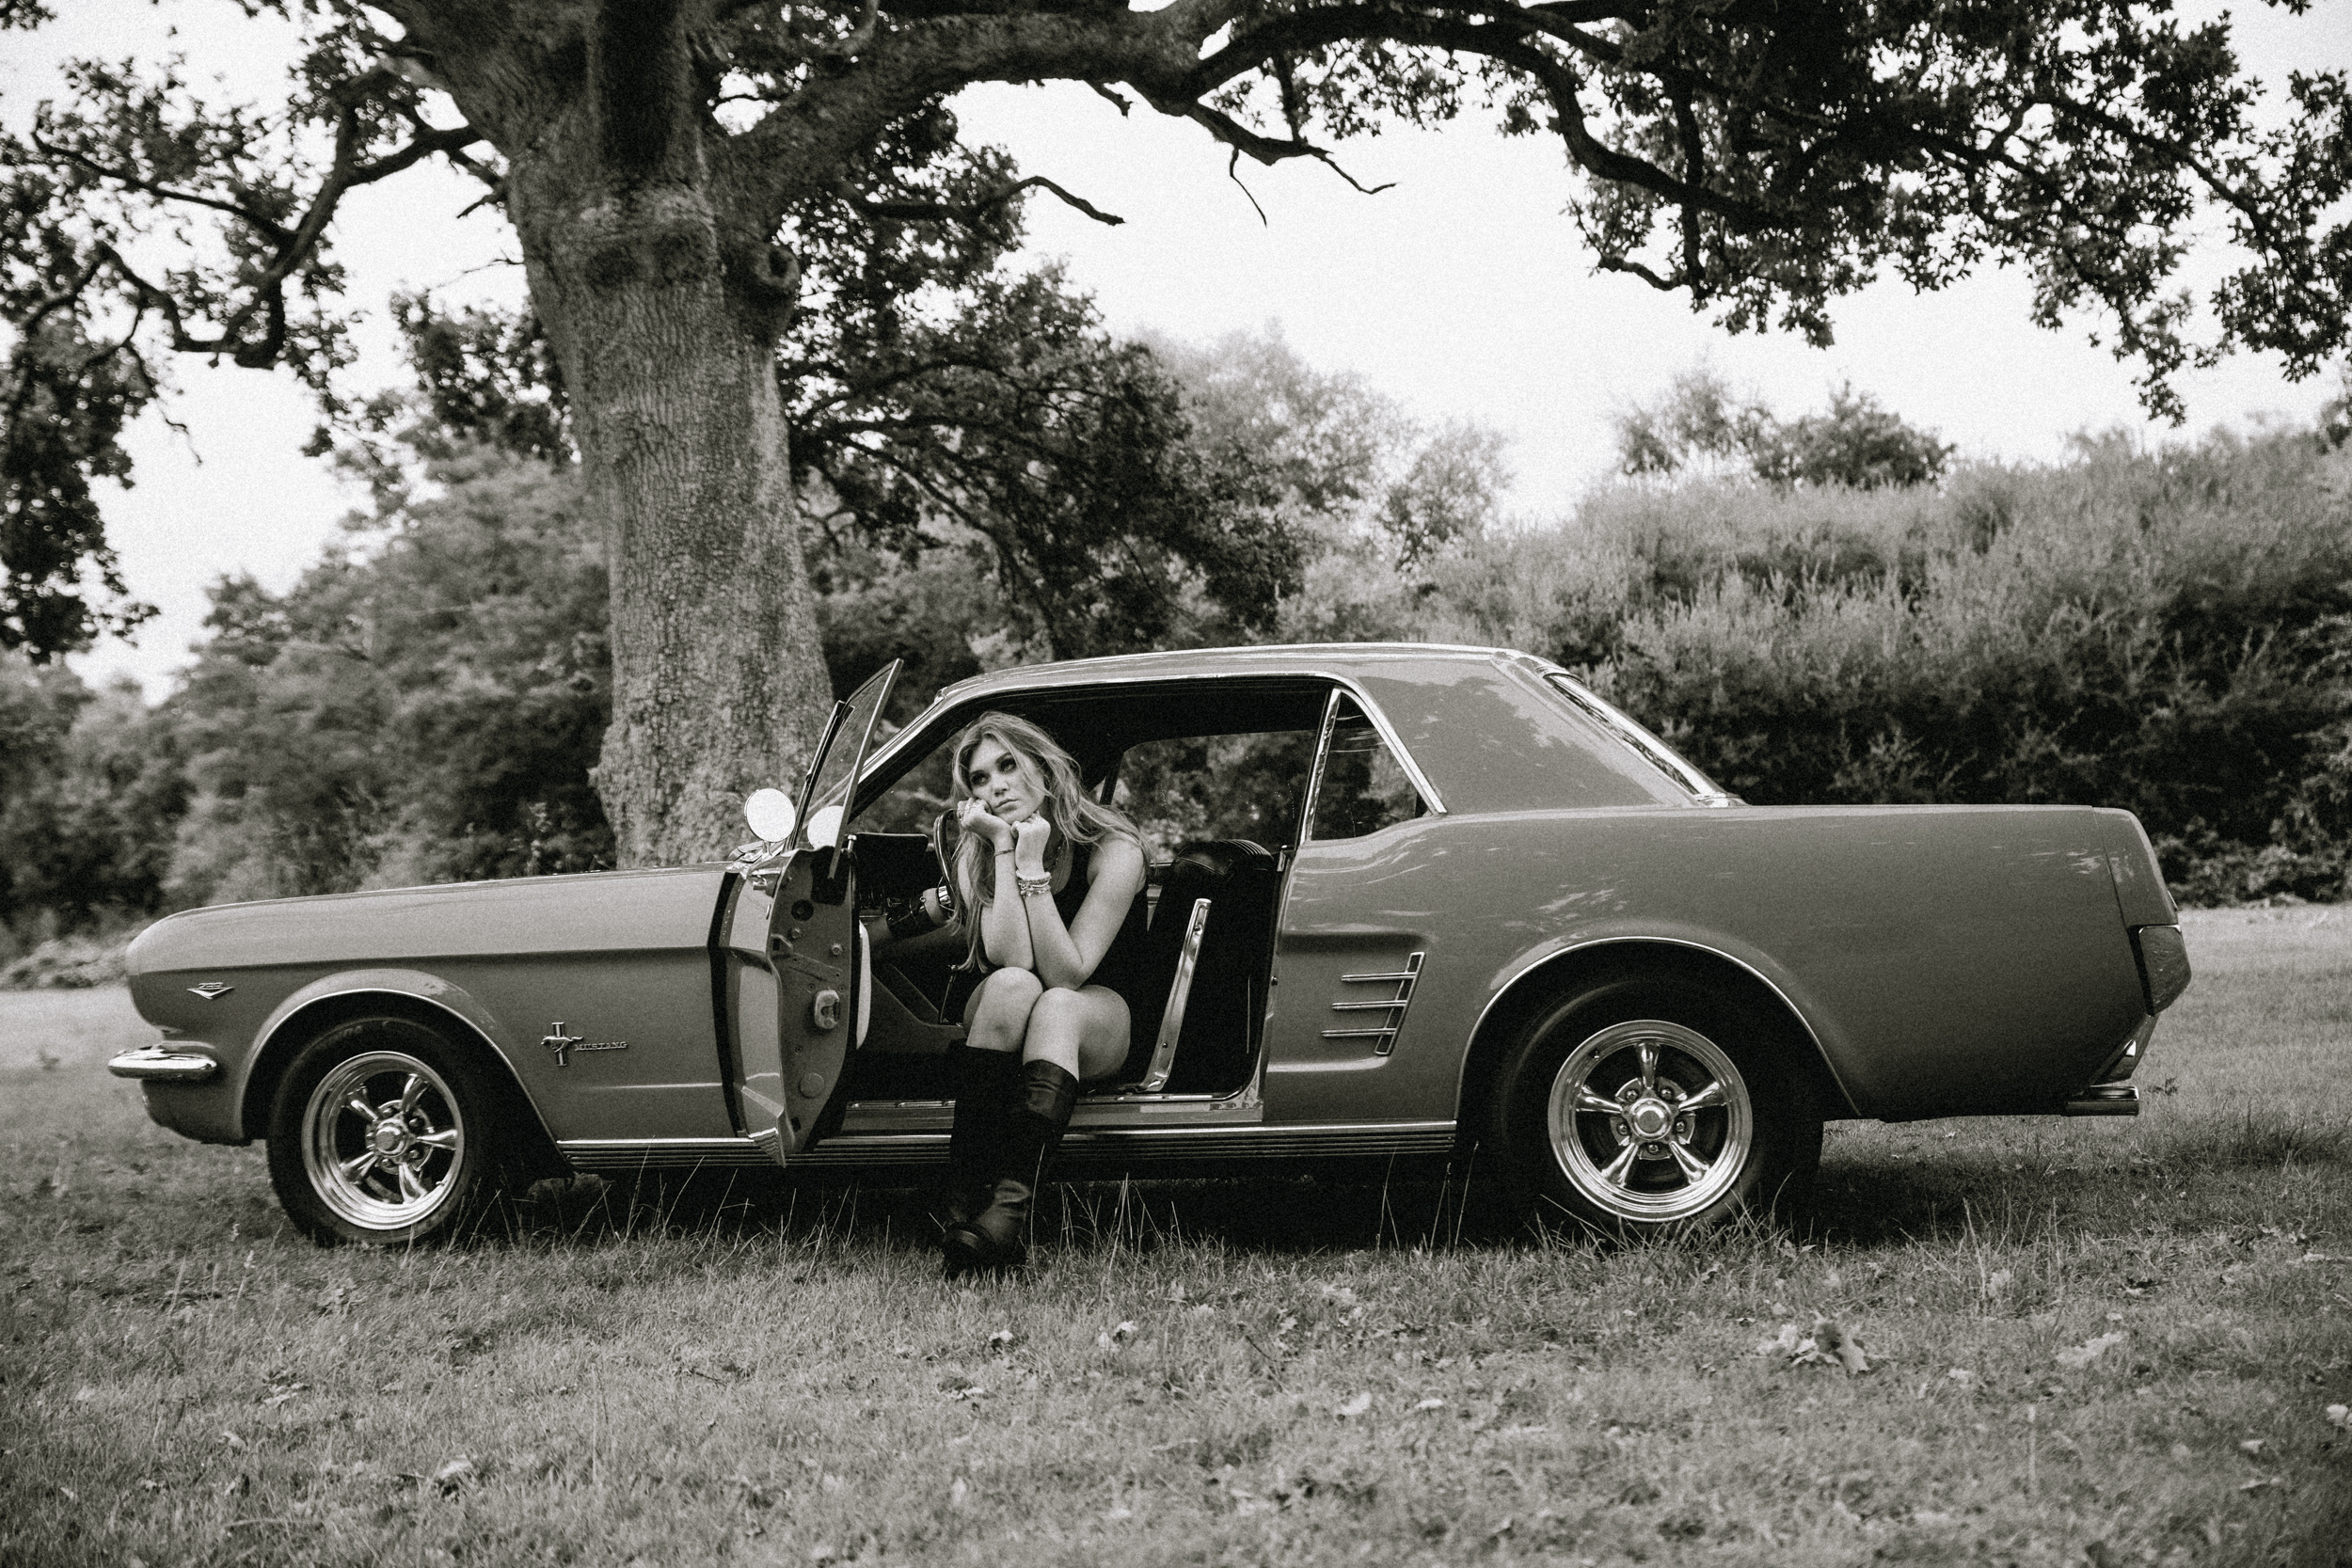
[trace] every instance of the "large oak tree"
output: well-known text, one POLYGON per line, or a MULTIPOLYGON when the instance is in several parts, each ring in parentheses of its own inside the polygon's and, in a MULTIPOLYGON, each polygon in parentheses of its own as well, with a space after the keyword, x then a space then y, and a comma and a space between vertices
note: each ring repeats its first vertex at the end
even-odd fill
MULTIPOLYGON (((1104 0, 898 0, 783 5, 758 0, 235 0, 293 13, 311 41, 291 100, 256 110, 199 102, 173 66, 78 65, 29 134, 6 145, 0 300, 16 330, 6 393, 3 641, 42 650, 70 646, 124 610, 89 493, 92 478, 122 472, 121 422, 155 393, 166 352, 287 368, 331 396, 344 350, 328 235, 342 198, 436 157, 476 172, 518 235, 532 299, 566 388, 588 494, 607 522, 612 579, 613 712, 596 780, 628 863, 703 856, 733 836, 733 801, 809 745, 825 689, 796 515, 779 345, 799 304, 806 248, 881 224, 947 235, 1036 189, 1082 202, 988 149, 937 153, 948 97, 975 82, 1082 81, 1128 106, 1194 120, 1231 160, 1331 159, 1331 146, 1388 119, 1434 124, 1485 104, 1507 133, 1556 137, 1574 170, 1571 201, 1599 267, 1688 297, 1735 329, 1781 325, 1826 340, 1834 300, 1885 273, 1932 288, 1992 258, 2030 267, 2042 319, 2093 309, 2161 411, 2181 366, 2243 345, 2275 350, 2299 376, 2343 346, 2352 242, 2342 206, 2352 166, 2343 73, 2296 74, 2272 117, 2217 23, 2195 26, 2122 0, 1195 0, 1143 11, 1104 0), (2220 213, 2243 259, 2196 312, 2175 281, 2192 218, 2220 213), (80 585, 91 569, 118 600, 94 604, 80 585)), ((38 23, 40 5, 0 0, 0 22, 38 23)))

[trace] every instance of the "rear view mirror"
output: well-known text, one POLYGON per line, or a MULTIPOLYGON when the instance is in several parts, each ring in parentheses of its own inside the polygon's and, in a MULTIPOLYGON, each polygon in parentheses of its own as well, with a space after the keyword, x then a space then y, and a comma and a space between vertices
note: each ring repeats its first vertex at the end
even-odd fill
POLYGON ((808 825, 808 841, 812 848, 831 848, 837 845, 844 811, 839 803, 820 807, 812 813, 808 825))
POLYGON ((797 821, 797 810, 792 798, 781 789, 767 787, 754 792, 744 802, 743 814, 753 832, 762 841, 771 843, 789 840, 797 821))

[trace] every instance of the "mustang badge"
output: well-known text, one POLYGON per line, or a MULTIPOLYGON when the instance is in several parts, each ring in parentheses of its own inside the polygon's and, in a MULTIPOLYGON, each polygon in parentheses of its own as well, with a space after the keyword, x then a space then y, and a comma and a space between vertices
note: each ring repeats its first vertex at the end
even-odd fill
POLYGON ((232 991, 235 988, 229 984, 216 981, 208 981, 186 989, 192 993, 208 1002, 215 1000, 232 991))
POLYGON ((596 1052, 628 1050, 628 1042, 617 1040, 591 1042, 579 1036, 567 1034, 565 1022, 558 1021, 540 1043, 554 1052, 558 1068, 568 1067, 567 1054, 574 1052, 596 1052))

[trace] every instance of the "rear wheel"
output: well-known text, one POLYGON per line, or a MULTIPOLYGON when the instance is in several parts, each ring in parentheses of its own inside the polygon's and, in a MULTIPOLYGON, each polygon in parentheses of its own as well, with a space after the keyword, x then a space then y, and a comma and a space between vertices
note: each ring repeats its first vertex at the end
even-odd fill
POLYGON ((1523 1201, 1543 1217, 1628 1238, 1708 1228, 1746 1213, 1790 1212, 1806 1196, 1819 1156, 1822 1120, 1805 1071, 1783 1027, 1738 999, 1704 987, 1620 978, 1571 993, 1534 1021, 1507 1062, 1491 1128, 1523 1201))
POLYGON ((320 1243, 409 1244, 455 1235, 482 1214, 502 1188, 496 1094, 469 1054, 438 1031, 407 1018, 377 1017, 341 1022, 303 1048, 291 1064, 273 1099, 269 1137, 269 1169, 280 1202, 296 1226, 320 1243))

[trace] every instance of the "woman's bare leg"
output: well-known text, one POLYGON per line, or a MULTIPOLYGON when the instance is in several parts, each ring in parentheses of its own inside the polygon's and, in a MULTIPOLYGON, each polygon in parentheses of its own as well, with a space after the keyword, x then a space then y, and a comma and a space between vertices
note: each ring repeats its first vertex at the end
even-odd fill
POLYGON ((1034 1008, 1044 990, 1033 973, 1025 969, 1004 968, 989 973, 976 990, 965 1010, 966 1043, 973 1048, 995 1052, 1012 1052, 1021 1049, 1034 1008))
POLYGON ((1043 990, 1030 1005, 1022 1049, 1025 1061, 1049 1061, 1082 1082, 1113 1073, 1127 1056, 1130 1041, 1130 1015, 1127 1004, 1118 992, 1098 985, 1073 990, 1057 988, 1043 990))

